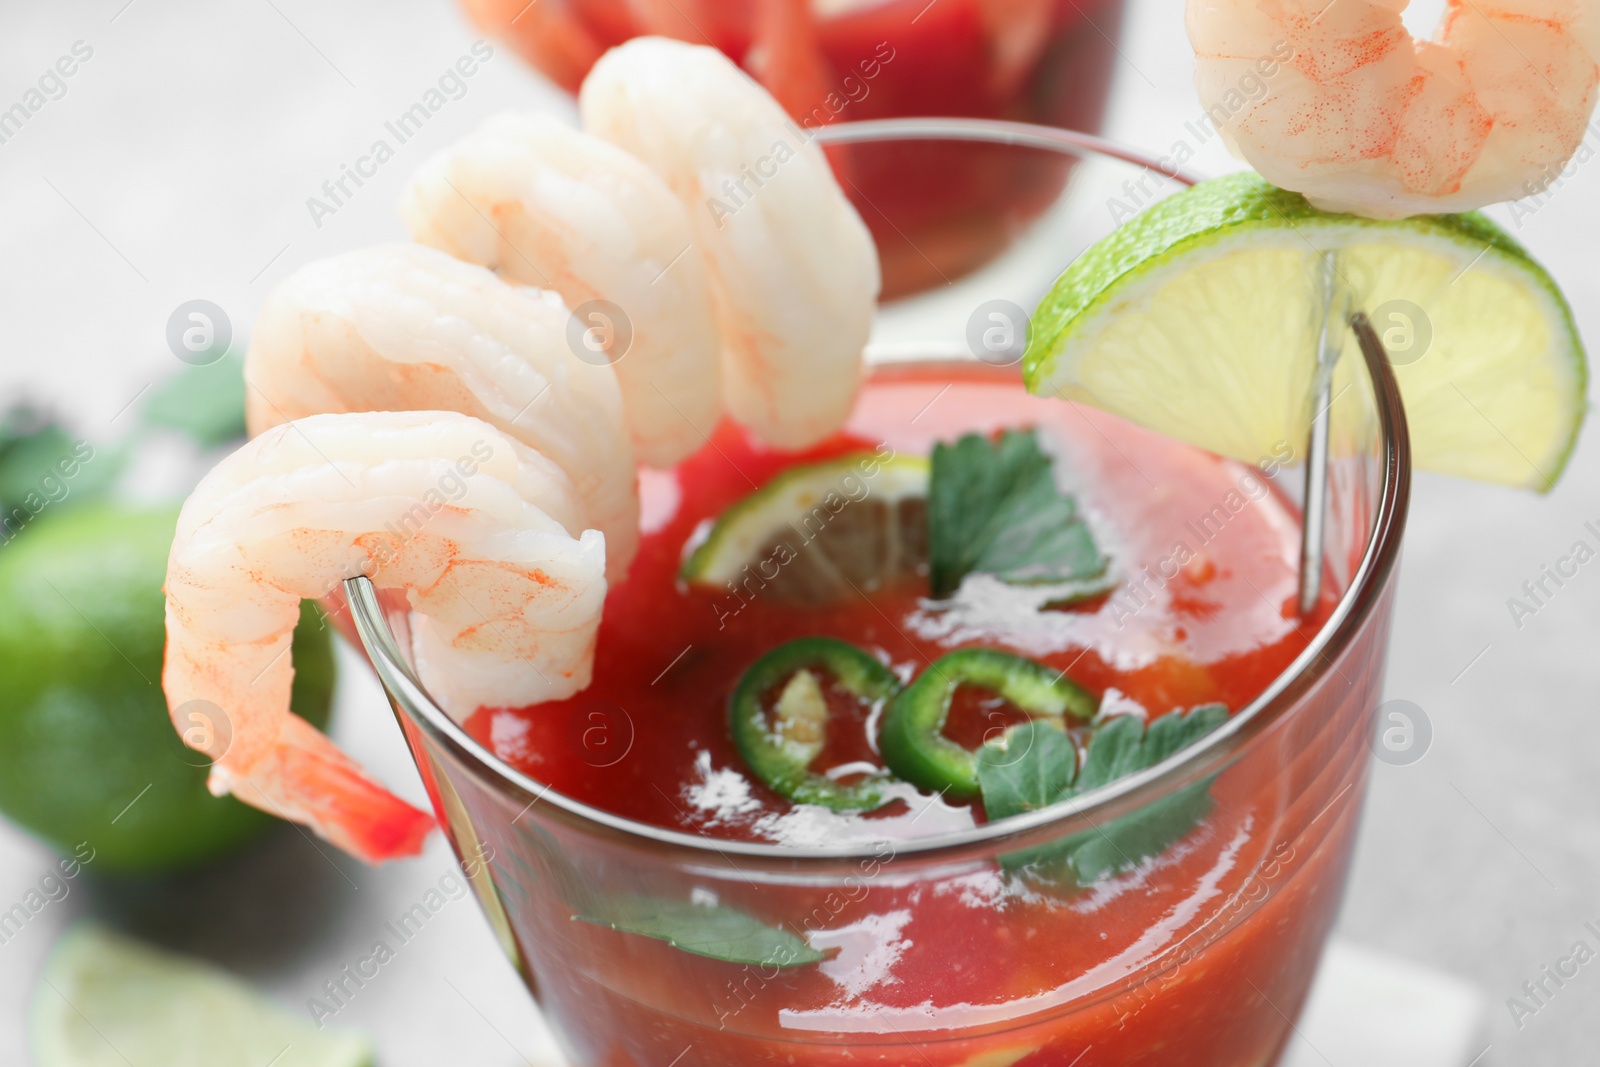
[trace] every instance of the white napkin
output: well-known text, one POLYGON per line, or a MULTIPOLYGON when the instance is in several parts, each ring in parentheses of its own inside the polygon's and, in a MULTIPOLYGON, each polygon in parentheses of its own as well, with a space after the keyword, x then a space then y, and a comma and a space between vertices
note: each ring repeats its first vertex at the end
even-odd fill
POLYGON ((1484 1049, 1485 998, 1476 989, 1451 976, 1341 941, 1329 945, 1306 1006, 1280 1067, 1459 1067, 1479 1063, 1484 1049))

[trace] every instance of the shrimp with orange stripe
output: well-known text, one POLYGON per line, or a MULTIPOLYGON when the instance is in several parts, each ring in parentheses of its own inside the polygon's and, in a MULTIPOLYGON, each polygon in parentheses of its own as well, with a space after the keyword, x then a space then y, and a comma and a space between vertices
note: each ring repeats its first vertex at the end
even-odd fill
POLYGON ((1600 5, 1593 0, 1452 0, 1433 39, 1415 40, 1401 20, 1408 0, 1187 0, 1187 24, 1196 55, 1196 84, 1203 104, 1231 148, 1272 183, 1304 194, 1317 208, 1381 218, 1462 211, 1537 193, 1559 174, 1581 144, 1600 84, 1600 5), (1266 92, 1240 90, 1264 82, 1266 92))

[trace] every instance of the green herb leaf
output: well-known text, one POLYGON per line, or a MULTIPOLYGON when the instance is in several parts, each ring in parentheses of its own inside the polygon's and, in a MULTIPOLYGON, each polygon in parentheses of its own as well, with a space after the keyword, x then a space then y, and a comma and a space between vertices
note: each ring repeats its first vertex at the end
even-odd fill
POLYGON ((978 779, 987 817, 993 821, 1048 807, 1071 795, 1077 772, 1078 756, 1076 746, 1064 730, 1054 724, 1038 720, 1031 720, 1012 727, 997 741, 985 743, 977 751, 978 779))
POLYGON ((793 967, 819 962, 828 957, 788 930, 768 925, 748 913, 729 907, 630 895, 606 901, 603 915, 574 915, 572 919, 663 941, 685 952, 728 962, 776 967, 793 967))
MULTIPOLYGON (((979 778, 987 817, 993 821, 1063 802, 1155 765, 1219 727, 1229 716, 1225 706, 1214 704, 1164 716, 1147 726, 1137 716, 1118 716, 1099 725, 1090 738, 1080 770, 1075 746, 1061 730, 1042 722, 1022 723, 979 751, 979 778)), ((1188 833, 1210 811, 1209 780, 1195 784, 1103 826, 1049 845, 1001 857, 1004 866, 1011 870, 1029 868, 1050 880, 1068 874, 1081 886, 1088 886, 1107 874, 1133 866, 1161 852, 1188 833)))
POLYGON ((1186 788, 1098 829, 1078 836, 1067 860, 1079 886, 1089 886, 1109 874, 1133 867, 1147 859, 1158 855, 1185 836, 1211 811, 1210 780, 1186 788))
POLYGON ((204 447, 214 447, 246 436, 244 399, 243 359, 230 355, 210 364, 187 367, 155 387, 143 408, 143 419, 146 424, 175 430, 190 437, 204 447))
POLYGON ((1119 716, 1108 721, 1096 730, 1089 743, 1078 786, 1080 792, 1088 791, 1157 764, 1198 740, 1227 721, 1229 714, 1222 704, 1209 704, 1197 707, 1184 714, 1169 714, 1152 721, 1147 729, 1136 716, 1119 716))
POLYGON ((933 450, 928 498, 930 581, 935 598, 952 596, 968 573, 986 572, 1012 584, 1054 584, 1083 583, 1083 588, 1055 602, 1059 604, 1104 592, 1108 561, 1096 545, 1088 525, 1078 516, 1076 499, 1057 488, 1052 458, 1042 451, 1033 431, 1006 430, 996 441, 980 434, 968 434, 952 444, 938 443, 933 450))

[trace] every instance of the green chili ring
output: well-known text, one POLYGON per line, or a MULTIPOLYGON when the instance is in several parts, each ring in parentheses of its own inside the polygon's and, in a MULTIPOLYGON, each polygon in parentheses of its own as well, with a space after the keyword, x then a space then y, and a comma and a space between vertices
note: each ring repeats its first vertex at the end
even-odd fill
POLYGON ((990 689, 1032 717, 1061 724, 1066 715, 1088 722, 1098 712, 1097 700, 1061 672, 1030 659, 994 649, 975 648, 956 651, 935 661, 893 699, 883 716, 879 749, 888 768, 900 777, 920 787, 960 799, 976 797, 980 792, 976 754, 945 736, 944 731, 956 689, 963 684, 990 689))
POLYGON ((820 805, 837 811, 872 810, 885 803, 881 788, 889 777, 875 774, 845 785, 808 768, 817 753, 779 734, 762 707, 762 696, 789 682, 801 669, 822 667, 841 685, 862 700, 873 703, 889 701, 902 689, 900 679, 888 667, 858 647, 833 638, 815 637, 791 641, 767 653, 746 670, 730 698, 730 725, 735 745, 748 766, 765 785, 795 803, 820 805))

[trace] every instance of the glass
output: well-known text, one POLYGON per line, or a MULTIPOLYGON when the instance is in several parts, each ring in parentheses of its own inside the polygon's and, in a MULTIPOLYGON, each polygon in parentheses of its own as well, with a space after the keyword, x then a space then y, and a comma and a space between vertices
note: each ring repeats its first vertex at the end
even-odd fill
MULTIPOLYGON (((716 46, 757 77, 800 124, 809 127, 903 116, 953 116, 1027 122, 1093 132, 1099 130, 1115 67, 1124 0, 743 0, 539 0, 465 0, 469 14, 561 86, 574 93, 592 64, 607 49, 638 35, 655 34, 716 46)), ((1014 232, 996 224, 999 217, 1053 202, 1072 165, 1069 157, 978 158, 933 140, 910 149, 906 161, 885 169, 870 164, 840 174, 842 183, 881 244, 886 298, 919 291, 962 273, 1000 253, 1014 232)))
MULTIPOLYGON (((867 846, 803 849, 721 840, 639 824, 566 798, 502 763, 429 700, 409 664, 407 616, 358 578, 347 584, 353 622, 391 700, 436 811, 502 944, 576 1065, 859 1064, 1070 1066, 1091 1046, 1097 1064, 1271 1065, 1286 1045, 1338 907, 1362 800, 1386 646, 1395 567, 1409 494, 1410 452, 1397 388, 1381 348, 1368 332, 1364 348, 1351 337, 1333 370, 1322 572, 1337 605, 1294 663, 1221 728, 1162 764, 1060 806, 972 830, 867 846), (922 955, 939 965, 898 987, 880 987, 869 1011, 851 1000, 852 983, 885 973, 907 915, 962 903, 994 879, 1005 857, 1084 835, 1106 837, 1183 792, 1210 787, 1204 837, 1164 884, 1061 897, 1050 928, 1071 936, 1030 940, 1034 912, 999 899, 981 906, 981 937, 964 921, 921 925, 922 955), (828 963, 789 969, 779 954, 733 964, 577 919, 634 896, 683 904, 714 901, 839 950, 828 963), (1021 961, 1015 981, 973 997, 960 975, 973 959, 1002 952, 1021 961), (1073 966, 1077 949, 1114 936, 1125 946, 1090 967, 1073 966), (1153 911, 1159 892, 1176 904, 1153 911)), ((1041 258, 1058 267, 1113 225, 1103 197, 1116 194, 1138 158, 1057 129, 930 121, 840 125, 825 132, 835 152, 888 164, 905 138, 930 139, 982 156, 1073 154, 1080 160, 1070 187, 1005 258, 935 299, 929 295, 881 310, 874 375, 936 380, 979 373, 1015 380, 1016 366, 986 366, 966 352, 966 312, 988 295, 1035 299, 1048 280, 1041 258)))

